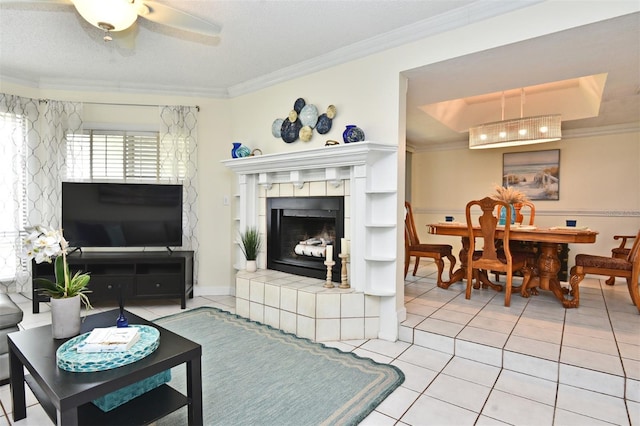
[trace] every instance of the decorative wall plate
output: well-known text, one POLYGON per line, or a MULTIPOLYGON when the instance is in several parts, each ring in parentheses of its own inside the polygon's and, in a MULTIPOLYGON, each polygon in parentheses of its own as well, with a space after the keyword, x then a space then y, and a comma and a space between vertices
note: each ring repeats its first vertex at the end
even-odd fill
POLYGON ((315 127, 318 120, 318 111, 315 105, 309 104, 303 107, 299 114, 300 121, 302 122, 303 126, 308 126, 311 128, 315 127))
POLYGON ((282 124, 284 120, 280 118, 276 119, 275 119, 272 125, 272 135, 276 138, 280 138, 281 136, 281 132, 282 124))
POLYGON ((325 134, 329 132, 332 126, 332 119, 327 116, 327 114, 322 113, 318 118, 315 129, 320 134, 325 134))
POLYGON ((305 100, 303 98, 299 98, 295 101, 294 105, 294 109, 298 114, 306 104, 305 100))
POLYGON ((303 126, 300 130, 299 135, 300 139, 305 142, 307 142, 311 140, 313 132, 313 129, 309 126, 303 126))
POLYGON ((329 105, 327 108, 327 110, 326 115, 331 119, 335 118, 336 112, 336 107, 333 105, 329 105))
POLYGON ((285 143, 292 143, 298 139, 300 130, 302 127, 300 120, 296 120, 292 123, 289 119, 283 121, 281 132, 281 137, 285 143))

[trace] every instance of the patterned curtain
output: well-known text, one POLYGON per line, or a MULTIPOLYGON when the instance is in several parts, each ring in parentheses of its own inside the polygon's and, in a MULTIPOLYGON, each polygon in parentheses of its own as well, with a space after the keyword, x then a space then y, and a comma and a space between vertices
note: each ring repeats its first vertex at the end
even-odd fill
POLYGON ((77 103, 53 101, 43 101, 0 93, 0 133, 2 137, 0 148, 0 168, 6 172, 0 173, 0 189, 3 199, 8 200, 0 208, 2 228, 0 232, 0 269, 2 273, 0 281, 4 287, 0 291, 31 293, 31 283, 29 266, 23 256, 22 241, 25 226, 40 224, 59 228, 61 212, 61 182, 64 178, 65 162, 64 150, 65 142, 65 132, 79 132, 82 127, 82 105, 77 103))
POLYGON ((193 250, 196 254, 194 261, 194 283, 197 283, 198 260, 197 251, 199 245, 196 232, 198 223, 197 208, 198 191, 197 184, 197 118, 198 108, 185 106, 160 106, 160 176, 171 183, 181 183, 183 187, 183 249, 188 250, 193 250))

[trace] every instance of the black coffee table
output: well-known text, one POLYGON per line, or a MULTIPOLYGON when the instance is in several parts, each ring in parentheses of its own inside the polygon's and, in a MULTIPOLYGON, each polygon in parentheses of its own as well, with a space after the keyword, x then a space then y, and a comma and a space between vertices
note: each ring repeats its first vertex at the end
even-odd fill
MULTIPOLYGON (((56 364, 56 349, 68 339, 53 340, 50 325, 8 334, 11 391, 13 402, 13 417, 15 421, 26 418, 25 380, 53 422, 60 426, 84 424, 99 425, 105 424, 120 425, 149 424, 184 406, 188 406, 188 425, 203 425, 202 404, 201 345, 189 340, 129 312, 124 312, 130 324, 151 325, 160 331, 160 345, 154 352, 141 360, 115 369, 89 373, 69 372, 58 368, 56 364), (166 383, 108 412, 104 412, 90 402, 94 399, 179 365, 186 363, 187 395, 182 394, 166 383), (30 375, 25 376, 24 367, 30 375)), ((106 327, 115 325, 118 309, 87 316, 82 325, 81 334, 97 327, 106 327)))

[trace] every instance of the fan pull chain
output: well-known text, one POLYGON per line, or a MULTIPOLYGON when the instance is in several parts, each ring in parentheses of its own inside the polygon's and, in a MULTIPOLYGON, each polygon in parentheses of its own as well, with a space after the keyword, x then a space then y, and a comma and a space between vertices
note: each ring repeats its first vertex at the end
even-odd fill
POLYGON ((103 41, 108 42, 112 41, 112 37, 110 34, 110 30, 114 30, 114 26, 108 23, 103 22, 99 22, 98 25, 104 32, 103 41))

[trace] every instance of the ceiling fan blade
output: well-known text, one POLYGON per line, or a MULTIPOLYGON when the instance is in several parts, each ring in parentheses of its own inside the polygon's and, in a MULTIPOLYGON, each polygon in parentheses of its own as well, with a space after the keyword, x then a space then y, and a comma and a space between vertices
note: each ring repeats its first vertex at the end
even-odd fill
POLYGON ((144 1, 144 4, 150 9, 148 13, 139 15, 151 21, 168 26, 189 32, 200 34, 207 36, 217 36, 221 29, 218 25, 197 17, 164 4, 154 1, 144 1))

